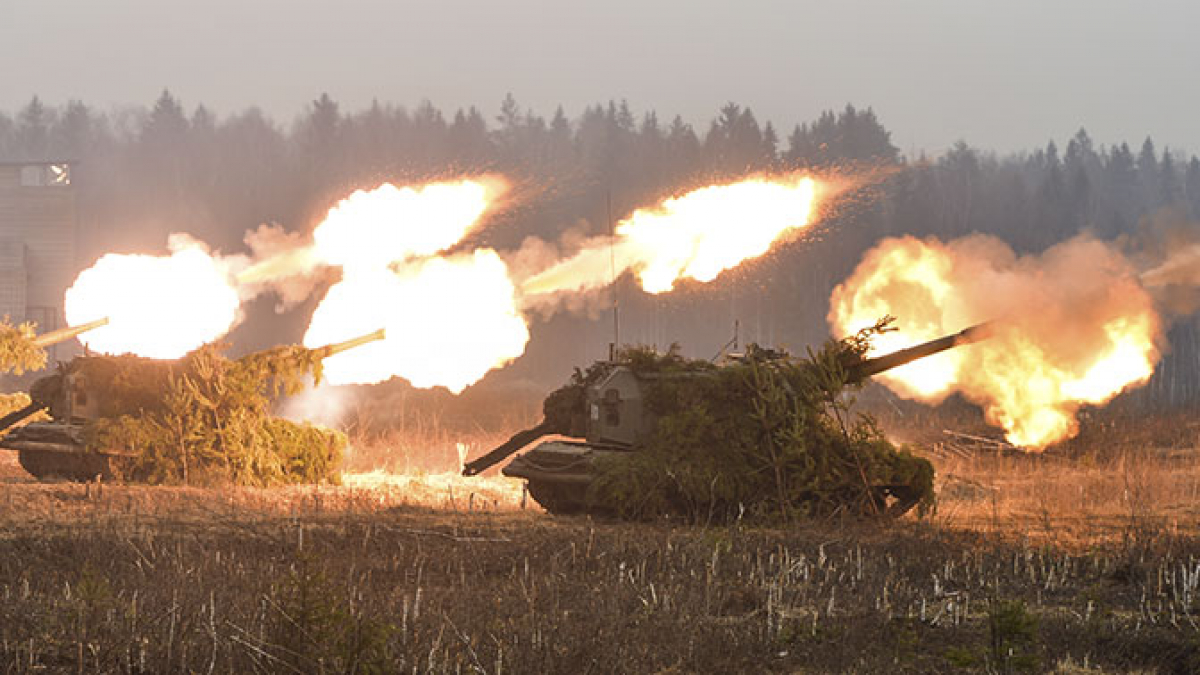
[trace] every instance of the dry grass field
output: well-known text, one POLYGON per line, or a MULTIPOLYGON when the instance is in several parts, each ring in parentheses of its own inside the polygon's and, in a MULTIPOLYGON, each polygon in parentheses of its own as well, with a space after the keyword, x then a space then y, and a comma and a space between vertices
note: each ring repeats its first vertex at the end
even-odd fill
POLYGON ((0 664, 10 672, 599 672, 962 672, 1179 673, 1200 671, 1200 535, 1200 455, 1182 438, 1171 448, 1131 447, 1146 440, 1128 434, 1103 452, 1031 457, 998 450, 934 448, 940 500, 935 515, 885 524, 819 520, 786 527, 744 524, 702 528, 675 522, 623 523, 585 517, 552 517, 527 500, 519 484, 499 477, 466 480, 453 474, 461 453, 475 454, 505 435, 449 433, 430 428, 381 436, 356 448, 341 486, 208 489, 34 482, 5 454, 0 460, 0 664))

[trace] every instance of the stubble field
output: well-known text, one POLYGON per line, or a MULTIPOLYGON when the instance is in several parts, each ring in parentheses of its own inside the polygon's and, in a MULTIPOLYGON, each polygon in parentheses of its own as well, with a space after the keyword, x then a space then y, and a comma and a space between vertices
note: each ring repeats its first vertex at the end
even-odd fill
POLYGON ((462 479, 450 472, 459 453, 492 443, 497 435, 483 435, 462 447, 448 437, 413 440, 437 446, 432 460, 395 459, 387 471, 369 471, 363 459, 339 486, 276 489, 155 487, 36 483, 7 455, 0 457, 0 663, 11 672, 877 672, 1194 672, 1200 669, 1200 506, 1200 455, 1186 447, 1114 447, 1093 455, 1032 457, 958 445, 934 447, 940 500, 935 515, 885 525, 837 520, 769 526, 744 524, 701 527, 675 522, 631 523, 543 514, 515 483, 502 478, 462 479))

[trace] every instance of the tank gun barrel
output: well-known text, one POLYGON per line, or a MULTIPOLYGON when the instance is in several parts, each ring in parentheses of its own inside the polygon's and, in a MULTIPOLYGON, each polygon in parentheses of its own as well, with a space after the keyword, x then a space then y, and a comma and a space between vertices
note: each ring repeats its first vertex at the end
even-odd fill
POLYGON ((881 356, 862 360, 850 366, 847 370, 847 382, 859 382, 878 374, 907 364, 913 361, 927 357, 956 347, 974 343, 988 338, 993 334, 995 327, 993 322, 986 322, 968 328, 957 333, 881 356))
POLYGON ((462 473, 465 476, 474 476, 496 464, 541 437, 553 433, 559 433, 548 420, 532 428, 520 431, 513 435, 508 441, 486 454, 464 465, 462 473))
POLYGON ((66 341, 88 331, 107 325, 110 319, 106 317, 77 326, 71 327, 67 327, 55 330, 36 336, 33 340, 33 344, 42 348, 66 341))
POLYGON ((378 340, 384 340, 386 336, 385 329, 381 328, 374 332, 344 341, 327 345, 313 350, 322 359, 359 346, 378 340))
POLYGON ((476 475, 497 464, 536 440, 547 435, 580 436, 586 433, 585 422, 581 419, 586 413, 586 386, 580 382, 572 382, 551 393, 543 403, 543 420, 536 426, 516 433, 508 441, 484 455, 464 465, 462 474, 466 476, 476 475))
POLYGON ((28 417, 48 407, 45 403, 34 401, 24 407, 0 417, 0 434, 4 431, 28 417))

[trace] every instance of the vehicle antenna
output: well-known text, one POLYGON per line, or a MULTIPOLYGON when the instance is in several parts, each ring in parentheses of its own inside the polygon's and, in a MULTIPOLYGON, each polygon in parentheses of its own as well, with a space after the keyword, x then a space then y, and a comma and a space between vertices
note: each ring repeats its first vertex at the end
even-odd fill
POLYGON ((617 350, 620 344, 619 329, 619 309, 616 266, 615 259, 615 243, 616 237, 615 224, 612 214, 611 188, 606 194, 606 204, 607 216, 610 232, 610 284, 612 291, 613 332, 613 341, 610 345, 610 360, 615 361, 617 350))
POLYGON ((733 352, 737 352, 739 348, 739 343, 740 321, 735 319, 732 339, 723 346, 719 350, 710 361, 714 363, 724 355, 732 348, 733 352))

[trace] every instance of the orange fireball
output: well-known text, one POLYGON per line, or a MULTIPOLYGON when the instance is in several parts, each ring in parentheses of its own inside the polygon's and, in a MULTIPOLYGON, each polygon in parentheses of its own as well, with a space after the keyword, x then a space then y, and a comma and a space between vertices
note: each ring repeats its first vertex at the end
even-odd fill
POLYGON ((504 190, 504 184, 497 178, 480 178, 402 187, 386 184, 369 191, 358 190, 335 205, 313 232, 316 253, 326 264, 360 268, 384 266, 411 258, 432 256, 456 244, 478 225, 482 216, 504 190))
POLYGON ((880 375, 881 381, 902 396, 934 403, 955 391, 982 405, 989 421, 1004 428, 1010 443, 1031 449, 1041 449, 1077 434, 1076 412, 1082 405, 1102 405, 1125 390, 1148 381, 1159 358, 1162 327, 1151 298, 1124 257, 1111 245, 1084 237, 1073 239, 1036 256, 1018 257, 1003 243, 991 237, 975 236, 949 243, 909 238, 885 240, 867 254, 852 276, 833 291, 829 320, 835 332, 848 335, 886 315, 896 316, 898 330, 880 337, 873 351, 886 352, 957 331, 966 326, 1001 317, 989 340, 944 353, 880 375))
POLYGON ((387 330, 386 340, 333 356, 325 360, 325 375, 332 384, 376 383, 398 375, 418 387, 443 386, 456 393, 523 353, 530 334, 516 303, 516 290, 500 257, 492 249, 478 249, 466 254, 443 254, 474 229, 503 190, 503 183, 494 177, 399 188, 389 185, 370 191, 359 191, 337 204, 314 231, 313 256, 326 264, 340 266, 343 278, 328 291, 316 310, 303 340, 308 347, 336 342, 383 325, 387 330))
POLYGON ((198 347, 226 335, 239 318, 240 300, 230 272, 221 260, 212 256, 204 245, 185 235, 176 234, 169 240, 170 256, 107 254, 81 273, 65 294, 64 311, 69 325, 77 325, 102 317, 109 317, 110 324, 81 335, 79 339, 92 350, 111 353, 129 353, 160 359, 177 358, 198 347))
POLYGON ((324 364, 325 377, 333 384, 374 383, 399 375, 418 387, 443 386, 456 393, 522 353, 530 333, 516 307, 515 290, 503 262, 493 250, 483 248, 470 254, 424 259, 393 270, 388 268, 350 271, 343 280, 332 287, 315 312, 303 343, 312 347, 344 340, 383 324, 387 332, 387 339, 329 357, 324 364))
POLYGON ((768 252, 773 244, 810 224, 819 189, 814 178, 795 176, 776 178, 755 178, 725 185, 708 186, 664 201, 655 208, 639 209, 617 225, 615 240, 603 237, 590 240, 579 253, 525 280, 521 291, 531 295, 583 290, 606 286, 614 273, 633 270, 645 291, 656 294, 671 291, 678 280, 688 278, 708 283, 723 271, 768 252))

